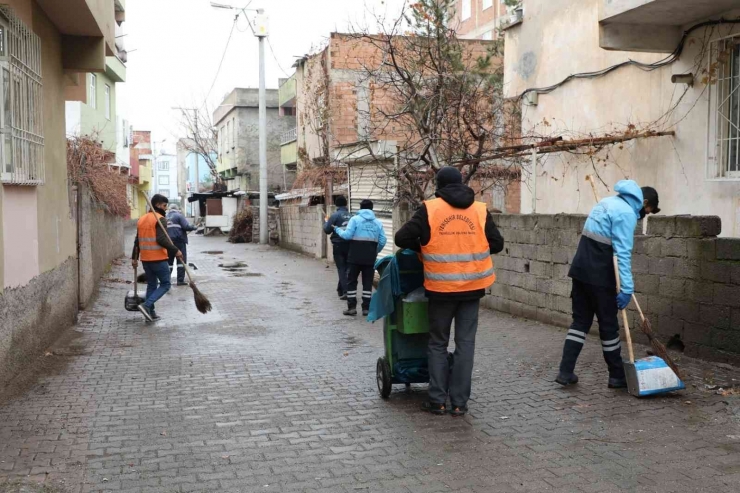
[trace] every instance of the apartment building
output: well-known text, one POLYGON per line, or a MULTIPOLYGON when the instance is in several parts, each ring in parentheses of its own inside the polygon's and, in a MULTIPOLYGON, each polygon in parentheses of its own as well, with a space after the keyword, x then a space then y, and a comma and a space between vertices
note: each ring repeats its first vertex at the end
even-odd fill
MULTIPOLYGON (((218 173, 227 184, 228 190, 259 190, 259 89, 236 88, 226 96, 214 113, 213 120, 218 132, 218 173)), ((285 168, 281 163, 281 149, 280 140, 283 133, 295 127, 294 120, 281 118, 277 89, 266 89, 268 187, 272 192, 288 189, 293 185, 285 168)))
POLYGON ((0 333, 0 379, 11 373, 13 368, 56 337, 60 330, 74 322, 78 308, 77 215, 76 196, 67 181, 65 102, 69 100, 86 101, 87 74, 105 74, 108 57, 116 56, 115 26, 126 17, 123 0, 4 0, 0 8, 0 70, 4 83, 0 85, 0 238, 0 333))
POLYGON ((502 24, 508 22, 510 18, 504 0, 456 0, 454 7, 454 19, 452 25, 460 38, 469 39, 492 40, 499 39, 500 28, 502 24))
POLYGON ((548 135, 617 135, 632 128, 676 133, 659 137, 639 139, 612 147, 592 158, 566 153, 538 160, 537 173, 523 177, 521 211, 544 213, 586 213, 594 204, 590 188, 584 185, 584 175, 598 173, 598 195, 605 196, 619 179, 629 178, 658 189, 664 214, 719 215, 724 236, 740 236, 740 94, 740 25, 725 21, 740 19, 737 0, 674 0, 667 9, 664 1, 617 2, 606 0, 525 0, 523 21, 506 29, 505 74, 504 87, 508 97, 522 99, 521 127, 523 136, 543 133, 543 121, 548 121, 548 135), (570 75, 597 72, 617 66, 602 77, 583 76, 561 84, 570 75))
POLYGON ((177 156, 172 154, 163 153, 156 156, 154 160, 154 182, 153 184, 154 192, 166 196, 171 202, 180 203, 178 181, 178 175, 177 156))

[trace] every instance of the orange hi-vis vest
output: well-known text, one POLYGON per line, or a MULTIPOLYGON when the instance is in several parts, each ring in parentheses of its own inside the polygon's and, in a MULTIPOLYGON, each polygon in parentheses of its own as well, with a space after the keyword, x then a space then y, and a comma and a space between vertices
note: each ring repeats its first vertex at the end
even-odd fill
POLYGON ((427 210, 431 235, 429 244, 422 246, 422 257, 424 268, 424 287, 430 291, 444 293, 464 292, 489 288, 495 281, 494 268, 488 241, 485 234, 485 227, 487 215, 486 205, 481 202, 476 202, 466 209, 454 208, 442 199, 436 198, 425 202, 427 210))
POLYGON ((157 232, 157 222, 162 216, 155 212, 145 214, 140 218, 137 224, 139 245, 140 253, 140 257, 143 262, 148 262, 168 260, 168 254, 167 250, 158 244, 156 240, 157 232))

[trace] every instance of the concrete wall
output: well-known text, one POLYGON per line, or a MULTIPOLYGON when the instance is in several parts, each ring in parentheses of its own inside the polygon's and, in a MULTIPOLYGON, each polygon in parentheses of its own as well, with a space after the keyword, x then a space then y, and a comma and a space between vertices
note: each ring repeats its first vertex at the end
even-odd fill
POLYGON ((112 261, 124 255, 124 227, 126 220, 117 216, 113 216, 97 205, 85 188, 80 189, 79 246, 79 307, 84 310, 92 300, 97 291, 100 280, 109 269, 112 261))
MULTIPOLYGON (((686 346, 686 354, 711 360, 740 363, 740 239, 717 238, 722 226, 718 217, 656 217, 649 218, 646 235, 636 234, 632 266, 638 301, 664 343, 675 335, 679 335, 686 346)), ((582 215, 495 215, 495 220, 506 242, 504 251, 494 257, 497 280, 484 302, 487 307, 547 323, 568 327, 571 322, 571 281, 567 275, 586 217, 582 215)), ((639 341, 644 339, 639 329, 636 311, 629 309, 633 337, 639 341)), ((641 223, 636 230, 643 231, 641 223)))
POLYGON ((75 323, 77 312, 77 260, 69 257, 65 262, 53 269, 36 276, 31 282, 21 287, 5 289, 0 297, 0 386, 8 381, 19 369, 24 367, 38 356, 39 351, 51 344, 63 330, 75 323))
MULTIPOLYGON (((725 236, 740 236, 740 181, 710 181, 706 179, 709 102, 707 86, 701 82, 701 72, 706 66, 706 56, 700 52, 709 40, 739 32, 737 26, 695 30, 686 42, 685 50, 677 62, 652 72, 645 72, 633 67, 622 68, 601 78, 574 80, 548 94, 540 94, 538 106, 522 106, 522 132, 577 138, 585 136, 624 131, 628 124, 641 125, 657 121, 675 105, 675 110, 668 118, 659 122, 654 128, 676 130, 676 136, 637 140, 609 148, 608 156, 601 152, 598 157, 607 159, 607 163, 597 162, 595 167, 609 188, 620 179, 628 177, 658 189, 664 214, 717 215, 721 217, 725 236), (671 74, 697 73, 695 87, 671 84, 671 74)), ((546 87, 559 82, 572 74, 599 70, 631 59, 649 63, 662 59, 666 55, 602 50, 599 46, 599 0, 526 0, 523 23, 506 31, 505 90, 507 96, 516 96, 529 88, 546 87)), ((590 187, 584 180, 585 174, 594 174, 594 165, 588 156, 577 157, 566 152, 540 159, 537 177, 537 213, 587 213, 594 204, 590 187)), ((532 212, 532 184, 530 176, 524 174, 525 185, 522 189, 522 213, 532 212)), ((740 11, 725 13, 724 18, 737 18, 740 11)), ((599 194, 605 196, 609 191, 599 184, 599 194)))
POLYGON ((325 214, 323 206, 285 206, 279 208, 279 230, 280 236, 279 245, 284 248, 320 258, 325 257, 325 234, 322 228, 325 214))

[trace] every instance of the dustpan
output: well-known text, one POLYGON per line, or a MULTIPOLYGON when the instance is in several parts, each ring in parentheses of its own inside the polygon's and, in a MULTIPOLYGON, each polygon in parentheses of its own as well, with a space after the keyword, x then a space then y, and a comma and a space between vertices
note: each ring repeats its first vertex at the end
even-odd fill
POLYGON ((138 311, 138 306, 145 301, 142 297, 138 295, 138 287, 137 270, 138 269, 134 268, 134 289, 128 292, 125 298, 124 306, 127 311, 138 311))
MULTIPOLYGON (((662 358, 655 356, 635 360, 632 344, 627 315, 625 310, 620 310, 623 321, 628 349, 629 362, 623 363, 627 382, 628 393, 634 396, 641 397, 666 393, 685 389, 685 384, 662 358)), ((614 265, 618 293, 621 289, 617 257, 614 256, 614 265)))

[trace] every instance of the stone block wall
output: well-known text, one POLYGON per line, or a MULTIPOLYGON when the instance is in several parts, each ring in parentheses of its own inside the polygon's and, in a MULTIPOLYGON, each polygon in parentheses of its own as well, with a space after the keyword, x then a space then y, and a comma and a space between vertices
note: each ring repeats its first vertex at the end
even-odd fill
MULTIPOLYGON (((268 226, 269 230, 268 241, 270 245, 277 245, 279 241, 279 212, 278 208, 268 207, 268 226)), ((253 243, 259 244, 260 240, 260 210, 259 206, 251 206, 253 215, 252 238, 253 243)))
MULTIPOLYGON (((720 219, 714 216, 683 216, 667 217, 655 216, 648 219, 647 234, 643 235, 641 222, 637 227, 632 265, 638 301, 662 342, 679 335, 687 355, 724 362, 740 363, 740 238, 717 238, 721 231, 720 219)), ((567 276, 586 218, 582 215, 495 215, 495 220, 506 242, 505 251, 493 257, 496 265, 497 281, 483 303, 490 308, 551 324, 567 326, 571 323, 571 281, 567 276)), ((639 317, 632 306, 628 313, 634 339, 645 341, 639 329, 639 317)))
POLYGON ((108 270, 112 261, 124 255, 124 227, 127 220, 110 214, 93 200, 86 188, 81 186, 79 190, 80 210, 79 227, 79 306, 84 310, 96 293, 100 280, 108 270))
POLYGON ((322 229, 325 215, 323 206, 285 206, 279 208, 279 243, 281 247, 320 258, 325 256, 325 235, 322 229))

